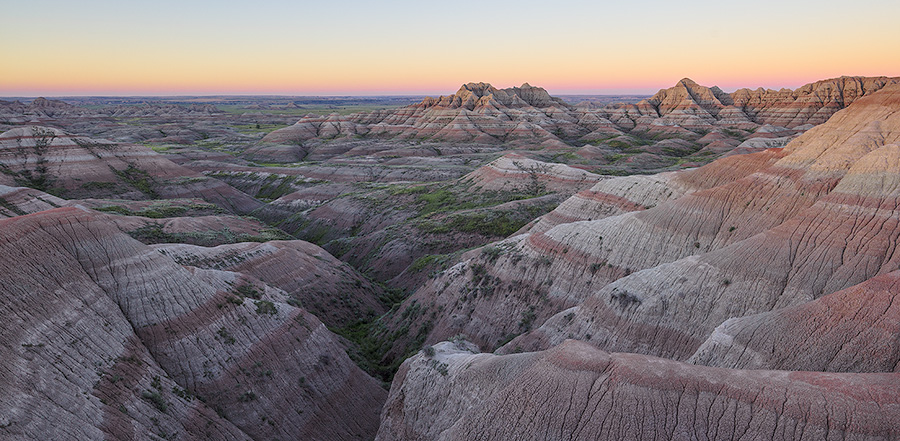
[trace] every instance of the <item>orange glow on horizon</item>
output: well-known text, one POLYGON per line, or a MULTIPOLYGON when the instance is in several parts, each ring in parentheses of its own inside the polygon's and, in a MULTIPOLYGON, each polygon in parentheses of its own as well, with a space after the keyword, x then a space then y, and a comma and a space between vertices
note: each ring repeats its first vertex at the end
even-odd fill
POLYGON ((900 76, 900 58, 895 56, 900 29, 893 21, 900 12, 900 3, 889 7, 875 0, 859 0, 880 12, 862 21, 846 21, 846 5, 836 0, 758 0, 754 8, 704 0, 685 0, 686 4, 654 1, 651 5, 624 4, 605 5, 565 0, 551 6, 533 1, 484 3, 472 0, 428 3, 411 9, 405 0, 388 0, 379 4, 351 1, 346 5, 266 0, 258 7, 201 0, 190 2, 163 0, 154 3, 78 4, 56 0, 17 3, 9 8, 0 36, 7 43, 0 71, 0 96, 277 94, 282 95, 375 95, 380 94, 447 95, 469 81, 484 81, 503 88, 527 83, 547 89, 551 94, 604 93, 653 94, 685 77, 728 91, 743 87, 794 88, 804 84, 841 75, 900 76), (698 22, 696 11, 706 11, 711 15, 698 22), (827 23, 841 23, 837 30, 827 23))

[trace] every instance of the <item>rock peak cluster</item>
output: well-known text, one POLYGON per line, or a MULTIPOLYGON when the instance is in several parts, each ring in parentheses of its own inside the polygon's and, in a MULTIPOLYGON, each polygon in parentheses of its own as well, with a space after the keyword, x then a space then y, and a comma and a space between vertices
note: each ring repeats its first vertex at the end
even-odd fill
POLYGON ((743 89, 730 93, 686 79, 641 101, 609 104, 569 103, 528 84, 499 90, 487 83, 464 83, 455 94, 360 113, 295 116, 303 102, 280 103, 283 116, 261 102, 227 113, 212 104, 139 103, 84 106, 40 98, 28 103, 0 101, 0 439, 337 440, 642 440, 647 439, 900 440, 900 77, 840 77, 789 90, 743 89))

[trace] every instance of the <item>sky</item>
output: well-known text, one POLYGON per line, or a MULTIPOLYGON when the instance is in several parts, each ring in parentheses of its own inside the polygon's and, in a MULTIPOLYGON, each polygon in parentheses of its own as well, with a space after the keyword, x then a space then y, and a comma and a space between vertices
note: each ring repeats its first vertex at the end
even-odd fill
POLYGON ((3 13, 0 18, 0 96, 149 95, 206 95, 229 94, 322 95, 451 94, 465 82, 484 81, 503 88, 527 83, 545 88, 553 94, 650 94, 687 76, 705 86, 717 85, 728 92, 741 87, 794 88, 809 82, 843 75, 900 76, 900 0, 815 1, 799 0, 710 1, 702 0, 669 1, 643 0, 468 1, 386 0, 377 1, 185 0, 128 1, 84 0, 1 0, 3 13))

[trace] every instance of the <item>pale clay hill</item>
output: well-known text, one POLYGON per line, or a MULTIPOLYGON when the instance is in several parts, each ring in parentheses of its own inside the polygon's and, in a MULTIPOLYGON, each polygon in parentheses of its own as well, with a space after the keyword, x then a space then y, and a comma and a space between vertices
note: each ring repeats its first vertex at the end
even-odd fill
POLYGON ((734 370, 697 366, 639 354, 607 353, 587 343, 569 340, 547 351, 505 355, 471 353, 475 349, 446 342, 436 345, 434 356, 419 354, 405 363, 398 374, 382 413, 382 421, 376 440, 636 440, 657 439, 686 440, 702 439, 781 440, 890 440, 900 436, 896 422, 900 417, 900 385, 895 374, 847 374, 754 370, 734 370))
MULTIPOLYGON (((274 182, 289 182, 295 192, 288 191, 262 209, 267 217, 296 219, 283 227, 302 238, 313 241, 382 281, 412 289, 421 279, 406 283, 410 266, 418 259, 476 246, 472 237, 424 237, 414 229, 396 235, 386 228, 408 222, 415 213, 393 212, 407 202, 384 200, 385 205, 372 202, 382 199, 377 193, 356 197, 362 183, 448 182, 471 187, 465 190, 529 193, 534 189, 564 198, 579 190, 589 193, 592 183, 602 179, 592 164, 613 162, 618 171, 653 169, 661 158, 687 165, 723 154, 756 152, 782 146, 799 133, 857 99, 897 80, 890 78, 843 77, 811 84, 795 91, 745 90, 734 92, 735 99, 686 79, 638 104, 601 107, 572 106, 550 96, 544 89, 528 86, 501 90, 484 83, 465 84, 456 94, 430 99, 399 109, 348 115, 310 116, 287 128, 274 131, 247 152, 248 157, 266 161, 303 161, 282 168, 222 167, 209 162, 190 165, 253 195, 274 182), (579 112, 627 112, 637 123, 602 136, 598 145, 586 144, 585 130, 596 131, 594 126, 578 129, 565 114, 579 112), (550 135, 506 132, 518 124, 537 125, 550 135), (501 158, 464 175, 465 164, 486 158, 501 158), (276 138, 300 131, 307 134, 283 144, 268 144, 276 138), (476 131, 455 118, 481 118, 476 131), (747 118, 716 119, 736 109, 747 118), (337 185, 330 186, 305 184, 309 180, 326 180, 337 185), (430 245, 443 242, 460 243, 455 249, 430 245), (620 154, 605 144, 624 149, 620 154), (792 129, 768 123, 789 124, 792 129), (282 158, 277 152, 294 152, 282 158)), ((634 189, 633 201, 625 197, 612 200, 609 214, 649 207, 714 183, 699 177, 683 184, 664 185, 667 174, 649 178, 634 176, 604 181, 611 185, 626 185, 634 189)), ((536 228, 545 229, 555 221, 547 217, 536 228)))
POLYGON ((2 329, 5 341, 0 369, 0 387, 4 399, 2 428, 5 439, 36 439, 142 438, 163 433, 187 438, 258 439, 267 438, 356 439, 372 432, 378 426, 378 414, 385 391, 349 360, 337 340, 314 315, 288 304, 289 296, 279 289, 256 283, 251 290, 238 290, 247 283, 240 273, 186 267, 123 234, 102 215, 75 208, 60 208, 1 221, 2 273, 2 329), (258 295, 244 298, 240 293, 254 292, 258 295))
POLYGON ((900 85, 897 78, 840 77, 789 90, 742 89, 730 94, 686 80, 636 104, 571 105, 532 85, 499 90, 485 83, 468 83, 455 93, 402 108, 346 115, 310 116, 264 137, 238 134, 221 121, 243 121, 209 106, 155 105, 85 108, 42 98, 29 104, 0 102, 0 124, 14 127, 0 135, 0 292, 0 439, 376 439, 380 440, 561 439, 900 439, 900 365, 897 238, 900 233, 900 85), (656 170, 661 157, 676 156, 687 169, 647 175, 607 176, 592 167, 621 149, 619 162, 637 170, 656 170), (129 141, 147 139, 178 143, 242 141, 247 152, 146 147, 129 141), (283 168, 253 162, 252 158, 295 163, 283 168), (720 158, 702 168, 689 161, 720 158), (404 301, 396 287, 412 291, 404 301))
MULTIPOLYGON (((554 344, 570 334, 612 344, 617 350, 638 351, 669 357, 687 358, 713 328, 729 317, 795 304, 862 282, 891 265, 889 257, 892 242, 870 242, 873 234, 892 235, 892 228, 841 230, 865 215, 862 207, 854 208, 861 194, 876 204, 891 204, 892 160, 900 132, 895 125, 897 86, 893 86, 871 99, 866 99, 797 139, 787 147, 718 161, 703 168, 678 175, 604 180, 595 185, 590 200, 583 191, 558 208, 564 213, 547 218, 575 220, 496 243, 487 255, 482 249, 471 252, 461 263, 419 290, 406 303, 443 309, 442 318, 435 320, 432 341, 465 332, 487 351, 496 348, 508 335, 521 333, 526 322, 541 323, 550 310, 560 311, 586 301, 574 315, 573 323, 562 326, 568 315, 562 314, 546 325, 566 328, 552 333, 554 344), (688 328, 656 333, 658 314, 688 315, 682 320, 688 328), (856 251, 834 248, 843 263, 835 264, 822 244, 825 237, 835 237, 839 244, 861 242, 856 251), (696 299, 690 312, 667 307, 684 303, 659 295, 672 293, 672 286, 696 299), (653 199, 627 204, 636 188, 648 189, 647 180, 656 180, 653 199), (610 320, 595 321, 598 316, 622 321, 622 334, 602 327, 611 325, 610 320), (737 301, 751 286, 756 294, 737 301), (672 199, 659 204, 658 193, 672 199), (784 259, 773 269, 770 264, 775 259, 784 259), (710 297, 700 304, 701 291, 710 297), (579 203, 581 212, 571 211, 579 203), (659 339, 655 345, 645 339, 659 339)), ((892 217, 892 210, 878 215, 892 217)), ((545 334, 542 329, 529 338, 545 334)))
POLYGON ((900 357, 895 319, 897 206, 900 159, 900 86, 892 86, 858 101, 782 149, 723 159, 686 175, 647 178, 684 195, 635 212, 620 203, 621 214, 610 213, 612 197, 636 197, 633 179, 614 186, 611 179, 597 184, 595 194, 607 195, 590 202, 583 191, 574 217, 585 217, 595 205, 597 220, 555 221, 557 225, 468 253, 459 264, 419 290, 406 304, 417 305, 425 318, 434 307, 442 312, 430 327, 429 343, 462 333, 482 347, 446 342, 403 363, 382 414, 379 440, 458 439, 836 439, 897 439, 897 374, 900 357), (501 356, 476 353, 502 345, 501 356), (527 331, 507 344, 506 334, 527 331), (561 311, 544 322, 546 310, 561 311))

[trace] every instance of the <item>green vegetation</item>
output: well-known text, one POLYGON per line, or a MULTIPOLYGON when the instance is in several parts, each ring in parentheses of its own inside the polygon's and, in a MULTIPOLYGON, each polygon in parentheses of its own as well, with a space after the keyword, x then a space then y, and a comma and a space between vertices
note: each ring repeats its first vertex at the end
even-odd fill
POLYGON ((419 228, 430 233, 447 233, 453 231, 469 233, 476 233, 484 236, 493 237, 507 237, 528 223, 531 219, 513 219, 510 212, 492 213, 479 212, 477 213, 451 216, 441 222, 425 223, 418 224, 419 228))
POLYGON ((739 140, 744 140, 746 136, 747 135, 743 132, 744 131, 727 128, 723 128, 722 131, 724 134, 730 137, 735 138, 739 140))
POLYGON ((613 140, 607 141, 606 144, 610 147, 617 149, 623 150, 627 149, 632 148, 632 145, 623 141, 614 139, 613 140))
POLYGON ((161 394, 161 380, 159 376, 154 376, 151 382, 151 387, 156 390, 147 389, 142 393, 142 397, 150 402, 161 412, 167 412, 168 404, 163 398, 161 394))
POLYGON ((426 232, 436 234, 453 232, 474 233, 493 238, 502 238, 510 236, 534 219, 548 212, 554 208, 556 204, 541 204, 529 205, 514 211, 481 211, 451 215, 440 219, 430 219, 418 222, 416 226, 426 232))
POLYGON ((181 388, 176 385, 172 389, 172 393, 181 398, 187 401, 192 401, 194 397, 187 391, 186 390, 181 388))
MULTIPOLYGON (((256 113, 270 115, 281 115, 304 116, 308 114, 328 115, 335 113, 342 115, 347 115, 360 112, 368 112, 386 109, 393 109, 401 107, 396 105, 392 106, 384 105, 340 105, 318 104, 307 104, 297 108, 249 109, 240 105, 217 105, 218 109, 231 114, 242 115, 248 113, 256 113)), ((266 125, 260 124, 261 127, 266 125)))
POLYGON ((459 203, 455 194, 447 189, 440 189, 433 192, 425 193, 419 193, 417 199, 417 203, 424 204, 419 210, 420 216, 437 212, 449 211, 454 208, 461 209, 467 208, 464 203, 459 203))
POLYGON ((163 225, 155 223, 148 223, 138 229, 126 232, 132 237, 143 242, 152 244, 159 243, 187 243, 207 246, 224 243, 255 242, 265 242, 275 240, 288 240, 292 237, 281 230, 274 228, 261 229, 258 234, 234 233, 227 227, 222 230, 215 230, 171 233, 163 231, 163 225))
POLYGON ((416 259, 409 267, 409 272, 419 272, 429 267, 445 267, 451 260, 451 254, 429 254, 416 259))
POLYGON ((294 185, 301 177, 296 176, 271 174, 265 180, 262 186, 255 196, 259 199, 266 201, 271 201, 279 198, 287 194, 292 193, 297 190, 294 185))
POLYGON ((144 390, 141 397, 153 404, 155 408, 161 412, 165 413, 168 408, 168 404, 162 397, 159 391, 144 390))
POLYGON ((217 331, 217 335, 221 338, 224 343, 230 345, 234 344, 237 340, 228 332, 226 328, 222 327, 217 331))
POLYGON ((682 148, 670 147, 663 147, 661 150, 663 154, 670 156, 681 157, 689 155, 695 153, 700 147, 698 144, 697 146, 687 147, 682 148))
POLYGON ((466 186, 452 185, 433 188, 425 185, 419 186, 394 188, 390 190, 390 195, 416 195, 414 203, 417 208, 420 219, 430 215, 479 208, 490 207, 512 201, 528 199, 544 194, 545 189, 541 184, 529 185, 515 192, 507 191, 491 191, 471 192, 466 186))
POLYGON ((447 376, 449 372, 448 371, 449 365, 445 363, 432 359, 427 362, 428 366, 434 369, 443 376, 447 376))
POLYGON ((159 202, 155 202, 140 210, 135 211, 121 205, 111 205, 94 208, 98 211, 112 213, 129 216, 138 216, 157 219, 183 216, 190 210, 209 212, 217 214, 225 211, 214 204, 192 202, 180 204, 176 202, 164 201, 159 202))
POLYGON ((238 286, 235 290, 235 293, 239 296, 243 298, 249 298, 257 300, 261 298, 262 294, 254 285, 248 284, 238 286))
POLYGON ((10 203, 4 198, 0 198, 0 207, 4 208, 10 212, 16 215, 23 215, 28 214, 15 205, 10 203))
POLYGON ((132 164, 129 164, 127 168, 123 170, 119 170, 109 165, 110 170, 115 173, 118 177, 131 186, 153 199, 159 198, 158 194, 153 187, 155 184, 148 172, 147 172, 136 167, 132 164))
POLYGON ((116 188, 118 184, 111 182, 95 182, 91 181, 93 182, 88 182, 81 185, 81 189, 88 191, 103 190, 111 190, 116 188))
POLYGON ((388 385, 402 362, 420 350, 434 325, 437 311, 431 306, 423 306, 415 301, 400 312, 399 307, 404 295, 401 291, 395 291, 381 300, 386 304, 393 302, 391 310, 385 316, 369 321, 360 321, 341 328, 330 328, 331 331, 354 343, 354 348, 347 353, 355 363, 372 376, 380 379, 388 385), (406 339, 407 343, 402 347, 393 349, 401 356, 389 358, 388 353, 399 339, 406 339), (398 320, 397 329, 391 333, 384 324, 390 320, 398 320), (421 323, 414 332, 409 328, 415 323, 421 323), (426 311, 431 311, 426 318, 426 311))
POLYGON ((530 305, 527 310, 521 313, 521 318, 519 324, 519 329, 524 332, 525 332, 531 329, 536 317, 534 305, 530 305))
POLYGON ((260 315, 274 315, 277 313, 277 309, 274 303, 270 301, 262 300, 258 300, 254 302, 256 307, 256 313, 260 315))

